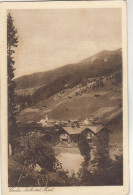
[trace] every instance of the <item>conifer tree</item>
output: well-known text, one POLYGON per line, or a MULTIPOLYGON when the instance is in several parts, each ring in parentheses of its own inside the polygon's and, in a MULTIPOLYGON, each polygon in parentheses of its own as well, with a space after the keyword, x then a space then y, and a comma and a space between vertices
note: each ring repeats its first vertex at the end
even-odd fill
POLYGON ((8 85, 8 138, 10 139, 17 135, 17 129, 16 118, 18 113, 15 102, 16 97, 15 88, 15 83, 13 79, 15 75, 14 74, 15 69, 14 66, 15 63, 13 55, 15 52, 15 47, 19 46, 18 45, 18 41, 17 30, 14 25, 14 21, 13 18, 10 13, 7 16, 7 61, 8 85))

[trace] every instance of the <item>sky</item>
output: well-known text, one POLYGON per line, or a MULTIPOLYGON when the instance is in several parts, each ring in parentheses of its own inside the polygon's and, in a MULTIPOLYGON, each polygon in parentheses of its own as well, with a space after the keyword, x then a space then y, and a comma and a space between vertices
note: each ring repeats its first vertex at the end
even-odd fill
POLYGON ((30 74, 36 72, 40 72, 50 70, 67 64, 74 63, 78 62, 94 54, 103 50, 114 50, 122 47, 121 20, 121 10, 117 8, 108 8, 104 9, 99 8, 95 9, 91 8, 86 8, 82 9, 58 9, 26 10, 9 10, 14 19, 14 24, 18 31, 19 40, 19 44, 16 50, 15 57, 15 67, 16 65, 15 77, 30 74))

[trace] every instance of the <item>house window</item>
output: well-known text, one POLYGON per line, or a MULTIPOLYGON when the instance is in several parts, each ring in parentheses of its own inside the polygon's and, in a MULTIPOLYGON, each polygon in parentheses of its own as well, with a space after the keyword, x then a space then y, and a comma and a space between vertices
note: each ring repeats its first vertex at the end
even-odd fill
POLYGON ((92 133, 88 133, 87 138, 88 139, 92 139, 92 133))

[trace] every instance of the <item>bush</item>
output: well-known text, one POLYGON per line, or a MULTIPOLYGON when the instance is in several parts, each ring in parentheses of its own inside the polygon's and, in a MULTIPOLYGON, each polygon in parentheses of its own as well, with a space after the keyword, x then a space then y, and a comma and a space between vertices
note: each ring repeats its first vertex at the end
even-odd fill
POLYGON ((82 155, 86 158, 89 159, 90 157, 90 148, 88 144, 88 141, 86 137, 85 133, 82 133, 80 136, 79 140, 78 145, 81 155, 82 155))
POLYGON ((32 164, 34 167, 37 163, 40 167, 44 168, 49 171, 53 171, 55 162, 56 164, 56 160, 54 151, 51 146, 51 145, 47 143, 43 143, 39 141, 35 144, 34 145, 29 142, 28 143, 25 147, 24 147, 22 152, 18 152, 14 155, 13 159, 23 165, 25 165, 27 166, 32 164))
POLYGON ((119 185, 123 185, 123 157, 121 156, 122 157, 118 157, 116 162, 110 160, 108 167, 106 167, 98 172, 93 173, 93 174, 88 171, 87 170, 87 169, 83 167, 83 169, 80 174, 81 180, 81 185, 90 186, 102 186, 119 185))

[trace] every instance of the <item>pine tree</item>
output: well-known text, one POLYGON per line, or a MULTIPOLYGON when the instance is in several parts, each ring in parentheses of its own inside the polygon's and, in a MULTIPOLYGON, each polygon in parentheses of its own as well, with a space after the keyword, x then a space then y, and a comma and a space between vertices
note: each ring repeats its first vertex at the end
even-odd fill
POLYGON ((11 140, 12 138, 17 135, 17 122, 16 124, 17 119, 16 118, 18 113, 15 102, 16 97, 15 88, 15 83, 13 79, 15 75, 14 74, 15 69, 14 66, 15 63, 13 55, 15 52, 14 48, 18 46, 18 41, 17 30, 14 26, 14 21, 10 13, 9 13, 7 17, 7 61, 8 79, 8 137, 11 142, 11 140))

